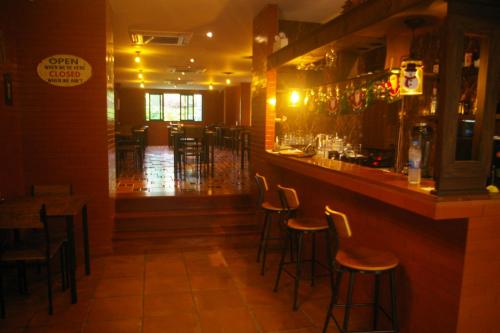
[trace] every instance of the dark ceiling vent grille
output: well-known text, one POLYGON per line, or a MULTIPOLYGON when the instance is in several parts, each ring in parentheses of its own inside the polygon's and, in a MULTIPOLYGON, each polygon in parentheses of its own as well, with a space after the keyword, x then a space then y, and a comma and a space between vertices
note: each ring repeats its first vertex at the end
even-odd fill
POLYGON ((193 74, 200 74, 205 72, 206 70, 206 68, 196 68, 189 66, 178 66, 180 67, 175 67, 167 68, 167 72, 170 73, 182 74, 183 73, 188 74, 186 73, 193 74))
POLYGON ((144 45, 148 44, 157 45, 180 46, 184 46, 188 44, 192 37, 192 33, 186 32, 171 32, 157 31, 133 30, 129 31, 129 32, 132 43, 136 45, 144 45))

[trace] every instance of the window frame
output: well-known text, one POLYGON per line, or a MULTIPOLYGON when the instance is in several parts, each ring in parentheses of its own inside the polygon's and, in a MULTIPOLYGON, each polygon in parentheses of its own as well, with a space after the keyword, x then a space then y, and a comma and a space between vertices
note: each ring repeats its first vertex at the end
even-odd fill
POLYGON ((171 92, 155 93, 145 92, 145 111, 146 121, 154 121, 177 122, 203 122, 204 117, 203 112, 203 94, 199 93, 183 93, 177 92, 173 93, 171 92), (165 103, 168 98, 164 95, 177 95, 179 99, 179 110, 178 108, 179 116, 177 120, 167 120, 166 117, 169 113, 167 110, 165 103), (160 113, 161 119, 151 119, 151 96, 160 96, 160 113), (195 105, 196 101, 199 101, 201 105, 195 105), (196 111, 199 111, 199 118, 196 111))

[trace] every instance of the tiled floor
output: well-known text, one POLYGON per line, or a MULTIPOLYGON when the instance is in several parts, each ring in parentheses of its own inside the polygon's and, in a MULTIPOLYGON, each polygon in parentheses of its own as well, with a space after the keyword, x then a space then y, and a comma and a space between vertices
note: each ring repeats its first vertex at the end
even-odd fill
POLYGON ((125 165, 122 172, 117 176, 117 194, 124 194, 151 195, 179 195, 195 193, 206 194, 228 194, 249 193, 251 182, 249 179, 248 163, 245 163, 245 167, 242 171, 240 164, 240 157, 227 149, 215 149, 215 168, 213 177, 209 176, 197 177, 197 175, 193 170, 192 165, 188 164, 186 171, 183 175, 182 179, 176 179, 174 172, 173 151, 168 146, 149 146, 146 151, 143 170, 139 171, 134 169, 130 160, 125 165))
MULTIPOLYGON (((295 312, 291 310, 292 298, 291 279, 284 274, 280 290, 276 293, 272 292, 278 255, 271 253, 269 260, 269 269, 264 277, 259 274, 260 265, 255 262, 255 248, 214 248, 177 250, 139 255, 117 255, 93 259, 93 271, 91 276, 79 275, 79 300, 77 305, 69 305, 69 292, 62 292, 58 288, 55 294, 55 312, 52 317, 47 314, 45 289, 42 282, 30 282, 31 296, 19 296, 14 289, 15 281, 9 280, 7 319, 0 320, 0 332, 93 332, 134 333, 173 332, 177 333, 192 332, 206 333, 219 332, 235 333, 258 332, 278 332, 303 333, 320 332, 329 298, 328 280, 324 278, 318 281, 317 286, 311 287, 305 282, 301 287, 301 307, 295 312)), ((332 324, 329 332, 336 332, 332 324)))

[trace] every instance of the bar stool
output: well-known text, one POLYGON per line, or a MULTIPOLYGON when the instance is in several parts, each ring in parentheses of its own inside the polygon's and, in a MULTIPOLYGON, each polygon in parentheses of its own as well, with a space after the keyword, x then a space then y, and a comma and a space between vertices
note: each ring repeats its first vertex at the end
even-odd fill
POLYGON ((250 142, 251 134, 250 130, 246 129, 240 132, 240 142, 241 162, 241 169, 244 169, 245 159, 245 154, 246 152, 246 157, 248 164, 250 160, 250 142))
MULTIPOLYGON (((283 207, 285 208, 286 215, 287 236, 283 244, 282 252, 278 271, 274 288, 275 293, 278 289, 281 275, 283 270, 294 278, 294 291, 293 310, 298 310, 298 292, 302 275, 302 262, 303 240, 304 236, 310 234, 312 242, 312 249, 310 263, 311 261, 311 286, 314 286, 316 269, 316 264, 320 264, 316 259, 316 233, 323 233, 325 237, 325 244, 328 253, 330 246, 330 238, 328 232, 328 225, 323 219, 307 218, 291 218, 289 207, 295 203, 298 207, 298 197, 296 191, 292 188, 288 188, 278 185, 278 190, 283 207), (292 252, 294 248, 293 243, 295 239, 297 243, 296 261, 291 255, 291 262, 285 263, 286 254, 288 247, 288 243, 290 243, 290 251, 292 252), (296 270, 294 274, 283 268, 287 264, 292 264, 296 263, 296 270)), ((333 284, 333 270, 329 268, 330 283, 333 284)))
MULTIPOLYGON (((282 237, 270 237, 270 231, 272 219, 272 214, 278 214, 280 226, 282 222, 283 224, 282 213, 284 212, 283 208, 274 205, 265 200, 265 196, 269 189, 266 178, 263 176, 256 173, 255 178, 259 194, 258 201, 258 205, 264 212, 264 224, 262 229, 261 234, 257 256, 257 262, 262 261, 261 266, 261 275, 264 275, 267 252, 268 240, 282 240, 282 237)), ((298 207, 298 201, 293 204, 289 210, 291 212, 295 211, 298 207)))
POLYGON ((362 247, 351 249, 339 249, 339 239, 345 239, 350 238, 352 234, 348 220, 345 214, 333 210, 326 206, 325 211, 326 219, 328 223, 330 234, 333 239, 333 247, 327 252, 329 259, 336 258, 329 261, 330 268, 334 268, 336 272, 335 283, 332 293, 331 299, 322 333, 326 333, 331 317, 340 333, 346 333, 353 332, 348 330, 351 310, 353 306, 373 306, 373 329, 366 331, 356 331, 354 332, 374 333, 395 333, 399 332, 397 316, 397 309, 395 279, 395 270, 398 265, 398 259, 391 253, 362 247), (374 291, 374 303, 353 304, 352 299, 354 283, 354 278, 357 273, 362 274, 369 274, 375 276, 374 291), (391 300, 391 316, 379 305, 380 276, 386 272, 389 276, 391 300), (337 304, 338 300, 340 285, 343 273, 349 273, 349 280, 346 304, 337 304), (380 309, 392 322, 392 330, 378 330, 378 313, 380 309), (341 328, 333 313, 334 307, 345 307, 343 323, 341 328))

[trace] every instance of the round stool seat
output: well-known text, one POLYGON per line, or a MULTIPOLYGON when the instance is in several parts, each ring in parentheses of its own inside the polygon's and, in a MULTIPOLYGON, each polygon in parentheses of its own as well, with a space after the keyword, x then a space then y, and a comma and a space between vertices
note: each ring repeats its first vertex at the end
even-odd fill
POLYGON ((399 263, 398 259, 393 254, 389 252, 376 250, 362 247, 352 248, 344 250, 339 250, 336 256, 336 262, 344 267, 361 271, 383 271, 395 268, 399 263))
POLYGON ((261 205, 261 207, 262 209, 274 212, 279 212, 283 211, 283 208, 281 207, 276 206, 268 202, 263 202, 261 205))
POLYGON ((328 229, 328 225, 325 220, 321 219, 307 218, 290 218, 289 220, 288 218, 287 226, 292 229, 300 231, 320 231, 328 229))

